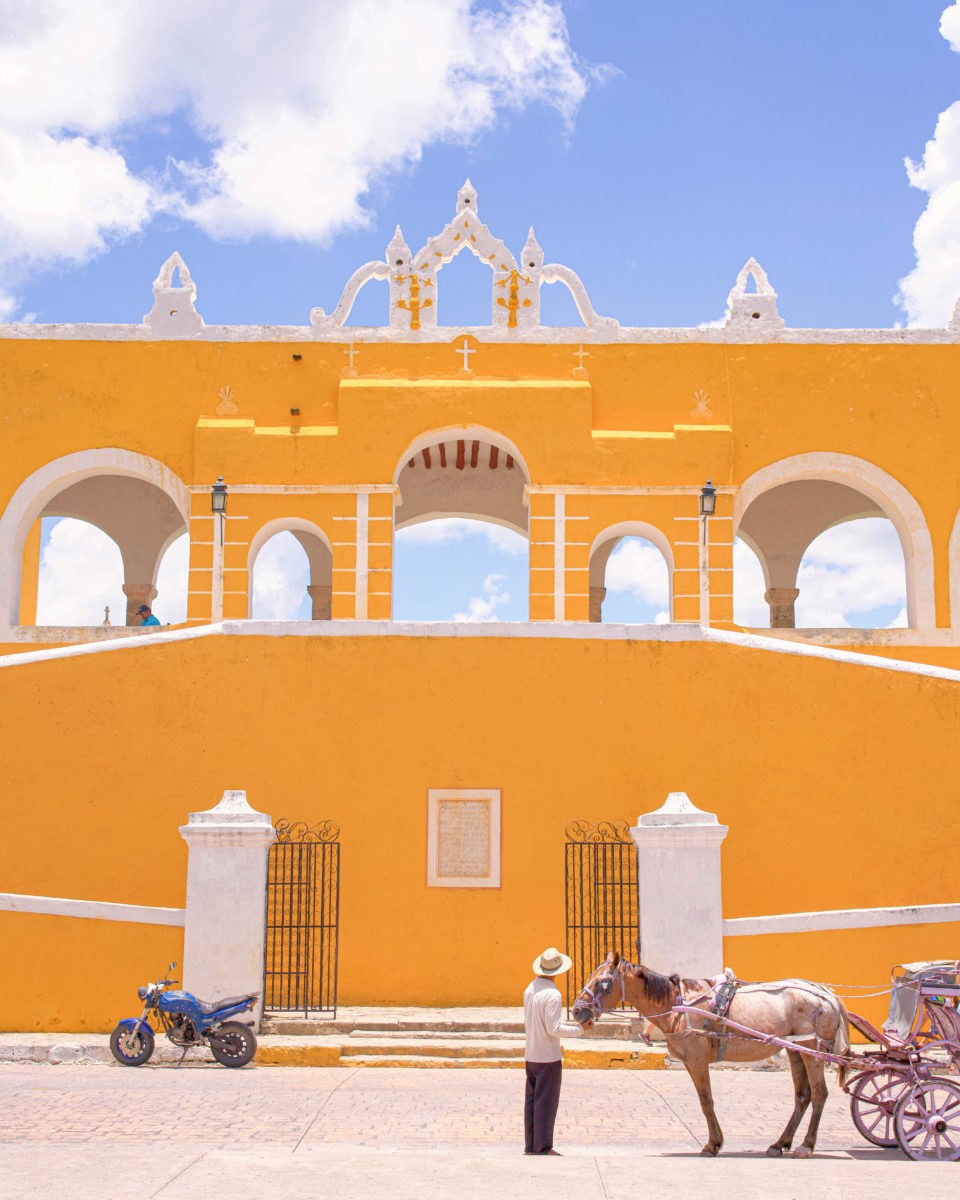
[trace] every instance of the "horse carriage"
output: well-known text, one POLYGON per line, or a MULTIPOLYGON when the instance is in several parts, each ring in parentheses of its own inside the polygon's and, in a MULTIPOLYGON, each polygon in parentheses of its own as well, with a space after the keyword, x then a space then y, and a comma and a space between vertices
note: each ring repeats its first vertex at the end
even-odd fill
POLYGON ((879 1030, 856 1013, 850 1013, 829 986, 796 979, 743 983, 728 971, 714 979, 681 979, 626 962, 614 951, 593 974, 572 1005, 572 1016, 582 1024, 621 1004, 636 1010, 664 1033, 669 1053, 683 1063, 695 1084, 709 1129, 703 1155, 717 1155, 724 1141, 714 1109, 709 1073, 711 1063, 760 1061, 782 1049, 787 1052, 795 1089, 795 1108, 779 1139, 768 1148, 767 1155, 778 1156, 790 1150, 795 1132, 808 1106, 812 1106, 807 1135, 795 1156, 812 1155, 827 1091, 823 1072, 827 1063, 838 1066, 841 1086, 850 1097, 851 1114, 858 1132, 878 1147, 899 1147, 910 1159, 960 1161, 960 961, 945 961, 902 964, 893 969, 889 1015, 879 1030), (849 1040, 849 1023, 878 1048, 853 1053, 849 1040))
POLYGON ((854 1057, 858 1072, 844 1085, 851 1097, 851 1114, 858 1130, 868 1141, 883 1147, 897 1146, 911 1158, 960 1159, 960 1086, 943 1076, 960 1074, 960 962, 906 963, 893 968, 889 1015, 879 1031, 857 1013, 848 1013, 851 1024, 869 1041, 879 1045, 879 1053, 854 1057))

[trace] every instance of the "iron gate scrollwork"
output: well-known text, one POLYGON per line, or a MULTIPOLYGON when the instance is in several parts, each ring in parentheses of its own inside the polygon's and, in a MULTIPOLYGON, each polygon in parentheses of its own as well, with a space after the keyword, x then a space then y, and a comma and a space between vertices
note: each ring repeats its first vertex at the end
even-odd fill
POLYGON ((565 865, 566 929, 566 951, 574 963, 567 977, 567 1009, 593 972, 609 951, 616 950, 628 960, 634 960, 638 933, 637 859, 627 820, 597 822, 573 821, 566 826, 565 865))
POLYGON ((277 840, 269 849, 266 901, 266 929, 264 1005, 265 1011, 329 1014, 336 1015, 340 862, 339 825, 329 819, 312 826, 304 822, 281 820, 276 823, 277 840))

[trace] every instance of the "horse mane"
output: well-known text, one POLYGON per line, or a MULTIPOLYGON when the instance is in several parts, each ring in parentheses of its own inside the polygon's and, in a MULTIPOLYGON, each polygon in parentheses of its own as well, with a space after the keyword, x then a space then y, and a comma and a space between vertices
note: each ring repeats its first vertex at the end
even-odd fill
POLYGON ((679 976, 675 975, 668 977, 660 974, 643 965, 637 968, 637 976, 643 985, 648 997, 653 1003, 668 1006, 673 1002, 673 989, 680 984, 679 976))

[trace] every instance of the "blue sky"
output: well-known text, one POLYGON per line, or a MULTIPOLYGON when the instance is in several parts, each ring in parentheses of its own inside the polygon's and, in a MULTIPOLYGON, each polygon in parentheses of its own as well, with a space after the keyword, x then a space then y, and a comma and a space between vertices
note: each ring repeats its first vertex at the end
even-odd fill
MULTIPOLYGON (((137 321, 151 307, 150 283, 169 252, 180 249, 198 285, 198 307, 209 323, 306 323, 313 305, 332 310, 353 268, 381 255, 398 221, 413 247, 443 226, 465 176, 479 189, 482 220, 518 251, 532 222, 548 259, 566 263, 582 276, 597 310, 630 325, 694 325, 720 317, 736 273, 751 254, 766 268, 788 325, 850 327, 945 323, 960 288, 960 62, 960 7, 928 0, 776 4, 739 0, 689 3, 421 0, 280 0, 276 3, 172 0, 161 9, 138 0, 66 0, 5 9, 0 29, 0 317, 44 321, 137 321)), ((443 564, 424 586, 422 612, 441 601, 451 616, 483 596, 487 576, 505 574, 492 615, 514 617, 521 558, 474 534, 433 546, 443 564)), ((472 262, 447 267, 443 323, 470 322, 487 307, 472 262)), ((365 290, 352 320, 380 323, 385 301, 374 287, 365 290)), ((571 311, 556 288, 544 290, 545 319, 567 324, 571 311)), ((898 604, 889 598, 869 610, 877 622, 898 604)), ((660 611, 647 579, 645 620, 660 611)))

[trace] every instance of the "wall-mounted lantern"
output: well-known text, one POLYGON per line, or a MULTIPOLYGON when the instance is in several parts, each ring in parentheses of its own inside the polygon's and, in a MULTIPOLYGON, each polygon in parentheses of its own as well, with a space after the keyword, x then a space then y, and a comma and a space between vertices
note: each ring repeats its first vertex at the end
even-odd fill
POLYGON ((225 514, 227 506, 227 487, 220 475, 211 490, 211 512, 216 513, 225 514))
POLYGON ((699 511, 701 516, 709 516, 714 515, 716 503, 716 488, 712 485, 712 481, 708 479, 706 484, 702 487, 700 492, 699 511))

